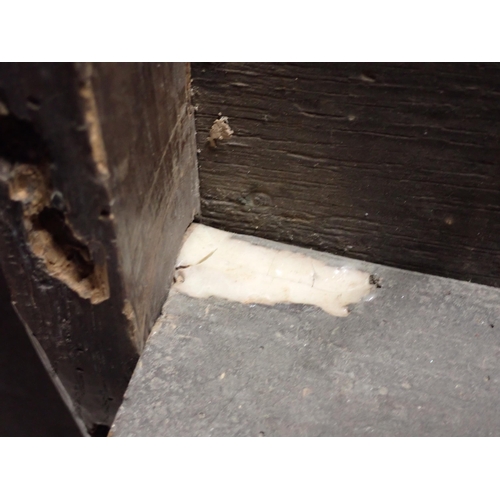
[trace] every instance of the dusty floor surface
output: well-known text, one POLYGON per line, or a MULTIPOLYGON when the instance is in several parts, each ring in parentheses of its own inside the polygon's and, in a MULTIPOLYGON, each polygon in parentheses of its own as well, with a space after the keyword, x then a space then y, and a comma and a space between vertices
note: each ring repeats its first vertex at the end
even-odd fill
POLYGON ((348 265, 375 275, 381 282, 372 300, 355 304, 347 317, 335 317, 312 305, 282 304, 273 305, 243 304, 217 298, 199 299, 172 292, 148 342, 111 431, 117 436, 500 436, 500 290, 351 260, 249 237, 239 237, 243 240, 282 250, 301 251, 332 266, 348 265))

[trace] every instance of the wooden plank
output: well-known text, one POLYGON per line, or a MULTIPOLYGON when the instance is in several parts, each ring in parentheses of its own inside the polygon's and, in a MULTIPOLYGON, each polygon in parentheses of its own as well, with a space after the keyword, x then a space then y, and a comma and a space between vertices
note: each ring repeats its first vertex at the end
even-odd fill
POLYGON ((7 284, 0 266, 0 329, 2 333, 0 341, 0 436, 81 436, 82 432, 67 405, 51 379, 30 340, 29 335, 16 313, 11 303, 7 284))
POLYGON ((187 227, 199 211, 198 182, 194 118, 188 87, 189 65, 176 63, 160 64, 139 64, 94 64, 92 77, 107 156, 112 176, 110 183, 114 198, 113 207, 125 287, 135 315, 138 329, 142 336, 138 339, 140 350, 158 315, 167 295, 181 241, 187 227))
POLYGON ((202 222, 235 232, 249 234, 397 267, 496 286, 500 286, 500 145, 500 64, 321 64, 197 63, 192 66, 198 136, 202 222), (213 148, 207 140, 213 121, 221 116, 227 116, 234 134, 213 148))
POLYGON ((0 190, 0 254, 13 299, 21 316, 41 345, 88 427, 111 424, 145 339, 167 295, 175 258, 184 232, 198 207, 194 130, 194 121, 188 97, 188 76, 185 63, 172 65, 140 64, 5 64, 0 66, 0 97, 3 109, 0 118, 0 154, 2 158, 0 190))

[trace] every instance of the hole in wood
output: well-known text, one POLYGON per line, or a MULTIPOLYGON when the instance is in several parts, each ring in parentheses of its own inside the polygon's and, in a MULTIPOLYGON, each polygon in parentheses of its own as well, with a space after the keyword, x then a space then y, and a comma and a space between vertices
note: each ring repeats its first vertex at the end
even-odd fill
POLYGON ((109 208, 103 208, 100 213, 100 218, 103 219, 107 219, 111 217, 111 212, 109 208))
POLYGON ((50 167, 51 163, 47 148, 31 123, 16 118, 11 114, 7 116, 0 116, 0 181, 7 183, 11 200, 22 203, 23 221, 27 242, 34 255, 39 258, 48 274, 62 282, 83 298, 88 299, 95 305, 109 298, 109 288, 106 265, 95 264, 88 246, 75 235, 63 210, 65 208, 62 193, 53 190, 50 181, 50 167))
POLYGON ((26 105, 28 109, 30 109, 34 111, 38 111, 41 105, 41 103, 39 99, 35 97, 31 96, 29 96, 26 101, 26 105))

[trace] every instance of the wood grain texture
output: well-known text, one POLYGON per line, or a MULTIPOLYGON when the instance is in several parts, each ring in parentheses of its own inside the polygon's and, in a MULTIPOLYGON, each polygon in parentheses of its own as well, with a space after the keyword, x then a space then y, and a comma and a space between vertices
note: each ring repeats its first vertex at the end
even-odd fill
POLYGON ((110 186, 113 195, 112 206, 125 288, 131 304, 139 333, 138 343, 140 351, 166 299, 173 276, 176 259, 185 230, 199 211, 198 176, 196 165, 196 147, 193 109, 188 88, 190 65, 179 63, 145 64, 106 63, 93 65, 92 80, 111 177, 110 186))
POLYGON ((198 137, 202 222, 231 231, 249 234, 397 267, 500 287, 500 64, 318 64, 198 63, 192 65, 198 137), (234 135, 213 149, 206 141, 213 122, 220 114, 227 116, 234 135))
POLYGON ((0 100, 9 113, 0 115, 0 155, 3 159, 3 180, 0 184, 0 255, 12 296, 20 315, 42 346, 88 427, 111 424, 150 327, 165 300, 172 272, 170 268, 185 230, 197 208, 194 121, 188 102, 186 66, 182 64, 153 66, 149 64, 101 65, 66 64, 5 64, 0 66, 0 100), (35 255, 26 222, 26 204, 12 199, 12 172, 17 164, 35 165, 44 175, 50 194, 50 203, 34 222, 46 228, 41 217, 49 211, 64 227, 53 240, 65 239, 66 247, 78 247, 75 255, 92 267, 106 268, 109 296, 94 303, 48 272, 47 263, 35 255), (148 142, 151 127, 155 129, 154 141, 148 142))

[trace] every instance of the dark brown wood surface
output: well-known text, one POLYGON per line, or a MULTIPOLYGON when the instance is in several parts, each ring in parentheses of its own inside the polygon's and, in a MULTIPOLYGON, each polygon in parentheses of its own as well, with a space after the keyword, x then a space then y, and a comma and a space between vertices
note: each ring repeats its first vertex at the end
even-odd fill
POLYGON ((217 227, 403 268, 496 286, 500 285, 500 64, 327 64, 197 63, 192 65, 194 98, 198 136, 202 221, 217 227), (211 126, 221 115, 228 117, 233 136, 217 143, 216 150, 207 141, 211 126))
POLYGON ((198 179, 196 164, 196 146, 194 124, 194 114, 189 95, 189 65, 178 63, 146 64, 105 63, 93 65, 93 84, 111 176, 110 185, 113 196, 113 211, 125 287, 136 318, 140 350, 166 298, 173 275, 177 255, 184 232, 199 210, 198 179))
POLYGON ((63 398, 56 388, 30 340, 29 335, 12 306, 6 281, 0 266, 0 427, 0 436, 14 436, 18 437, 35 436, 81 436, 82 431, 77 424, 63 398))
POLYGON ((21 317, 37 338, 88 427, 111 424, 147 334, 166 297, 173 270, 173 262, 185 230, 197 208, 194 121, 188 101, 188 77, 185 64, 164 65, 142 64, 4 64, 0 65, 0 177, 0 255, 13 300, 21 317))

